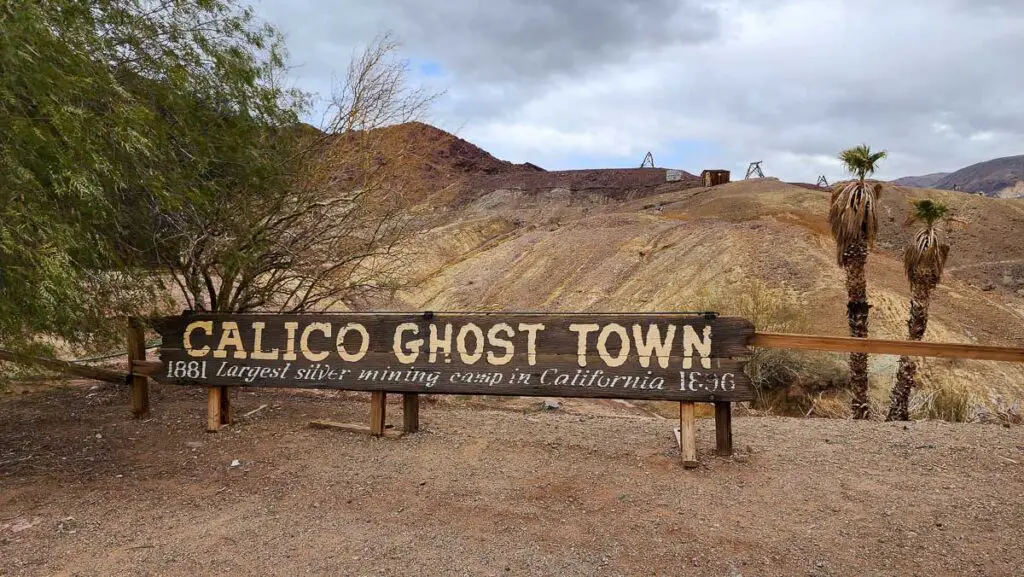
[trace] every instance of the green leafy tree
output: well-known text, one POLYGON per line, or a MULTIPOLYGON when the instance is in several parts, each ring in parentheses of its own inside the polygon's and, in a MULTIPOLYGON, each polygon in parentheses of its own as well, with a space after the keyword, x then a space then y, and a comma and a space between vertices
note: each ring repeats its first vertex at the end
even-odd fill
POLYGON ((152 221, 174 210, 212 205, 222 191, 265 182, 277 184, 282 150, 268 145, 274 128, 296 124, 304 102, 302 95, 279 87, 285 59, 279 34, 272 28, 255 21, 252 11, 229 0, 0 0, 0 346, 11 346, 45 333, 86 344, 110 326, 113 315, 145 311, 157 290, 144 266, 153 262, 152 221))
MULTIPOLYGON (((867 145, 860 145, 841 152, 839 156, 845 167, 857 179, 844 183, 839 183, 833 188, 828 219, 832 236, 836 242, 837 262, 845 271, 848 297, 847 316, 851 336, 861 338, 868 337, 868 320, 870 305, 867 298, 866 267, 868 253, 874 242, 877 231, 877 203, 882 188, 881 184, 868 182, 865 177, 875 172, 877 163, 886 156, 886 151, 872 152, 867 145)), ((868 394, 868 357, 866 353, 851 353, 849 359, 853 397, 852 406, 854 418, 861 419, 870 418, 870 406, 868 394)))
MULTIPOLYGON (((905 248, 903 258, 905 275, 911 286, 911 297, 908 330, 909 340, 918 341, 922 339, 927 327, 931 294, 942 278, 950 247, 943 238, 938 226, 944 222, 952 222, 947 205, 928 199, 916 201, 906 223, 908 226, 916 223, 921 225, 911 242, 905 248)), ((909 392, 915 387, 917 363, 908 356, 900 356, 896 381, 891 392, 891 401, 887 420, 909 420, 909 392)))
MULTIPOLYGON (((412 121, 425 112, 436 95, 408 86, 407 63, 397 57, 398 43, 385 34, 356 55, 331 101, 329 121, 322 131, 306 125, 252 135, 267 160, 253 163, 240 157, 252 149, 248 146, 238 149, 238 162, 218 167, 214 177, 203 175, 202 186, 210 187, 206 202, 158 212, 156 219, 141 219, 155 226, 145 237, 154 239, 152 257, 190 310, 226 312, 273 311, 290 312, 352 308, 404 286, 411 222, 406 210, 410 200, 423 197, 419 168, 437 144, 412 121)), ((232 144, 224 141, 218 147, 232 151, 232 144)), ((229 115, 224 122, 236 121, 229 115)))

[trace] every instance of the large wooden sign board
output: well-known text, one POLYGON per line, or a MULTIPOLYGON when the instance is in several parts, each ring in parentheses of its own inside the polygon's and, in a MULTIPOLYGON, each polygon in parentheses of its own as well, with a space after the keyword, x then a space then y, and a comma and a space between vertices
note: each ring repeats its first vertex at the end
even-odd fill
MULTIPOLYGON (((731 402, 752 400, 755 395, 740 358, 748 354, 747 343, 755 328, 742 318, 684 314, 369 313, 281 315, 277 314, 194 314, 155 319, 153 324, 162 337, 159 368, 148 373, 159 382, 210 387, 208 430, 214 431, 231 420, 227 387, 323 388, 373 392, 369 433, 385 435, 385 393, 403 393, 404 431, 418 431, 418 394, 458 394, 601 398, 680 401, 680 454, 686 466, 696 466, 694 402, 715 402, 717 441, 720 455, 731 453, 731 402)), ((330 423, 351 430, 357 426, 330 423)))
POLYGON ((157 319, 154 326, 163 338, 159 356, 165 367, 152 376, 160 382, 185 385, 314 388, 413 393, 576 397, 690 401, 743 401, 753 399, 753 389, 737 357, 748 354, 746 343, 754 327, 741 318, 662 314, 494 314, 355 313, 295 315, 193 314, 157 319))

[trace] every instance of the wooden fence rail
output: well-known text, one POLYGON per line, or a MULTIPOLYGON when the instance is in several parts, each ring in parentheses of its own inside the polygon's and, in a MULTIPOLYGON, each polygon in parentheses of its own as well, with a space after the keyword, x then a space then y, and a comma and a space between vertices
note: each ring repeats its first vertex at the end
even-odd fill
POLYGON ((917 341, 905 341, 862 338, 770 333, 755 333, 748 341, 749 345, 757 347, 840 352, 853 352, 947 358, 957 358, 1014 362, 1024 362, 1024 347, 1008 347, 981 345, 940 343, 917 341))

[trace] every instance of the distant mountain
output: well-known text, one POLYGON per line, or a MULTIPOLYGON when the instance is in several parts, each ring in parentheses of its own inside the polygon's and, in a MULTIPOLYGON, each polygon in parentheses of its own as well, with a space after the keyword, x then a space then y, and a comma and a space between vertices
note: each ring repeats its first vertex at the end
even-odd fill
POLYGON ((1024 181, 1024 155, 1020 155, 994 159, 969 166, 951 173, 937 173, 921 176, 904 177, 891 182, 903 186, 952 190, 984 194, 988 196, 999 196, 1009 189, 1016 190, 1019 182, 1024 181))
POLYGON ((1020 155, 994 159, 969 166, 947 175, 936 183, 934 188, 950 190, 954 189, 967 192, 981 192, 988 196, 995 196, 1005 189, 1015 186, 1018 181, 1024 180, 1024 155, 1020 155))
POLYGON ((950 174, 945 172, 938 172, 920 176, 909 176, 896 179, 891 183, 901 186, 921 188, 934 188, 939 181, 950 174))

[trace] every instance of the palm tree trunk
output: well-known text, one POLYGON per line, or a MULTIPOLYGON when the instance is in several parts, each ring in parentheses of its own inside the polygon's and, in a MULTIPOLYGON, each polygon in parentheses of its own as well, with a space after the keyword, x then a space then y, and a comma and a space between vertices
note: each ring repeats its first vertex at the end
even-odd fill
MULTIPOLYGON (((867 259, 868 248, 864 238, 852 244, 844 251, 844 268, 846 272, 846 286, 848 294, 848 320, 851 337, 866 338, 868 334, 868 315, 870 306, 867 300, 865 267, 867 259)), ((870 404, 868 394, 868 355, 864 353, 851 353, 849 357, 849 365, 851 376, 851 389, 853 393, 852 410, 854 419, 870 419, 870 404)))
MULTIPOLYGON (((917 341, 922 339, 927 327, 930 298, 932 290, 937 283, 937 279, 915 277, 911 284, 911 300, 910 313, 908 321, 908 335, 910 340, 917 341)), ((891 400, 889 412, 887 416, 887 421, 909 420, 909 395, 915 384, 917 368, 917 363, 906 356, 900 356, 896 381, 891 392, 891 400)))

